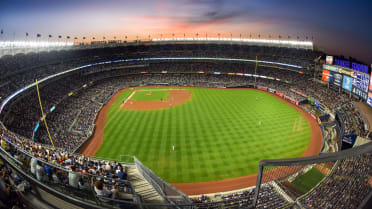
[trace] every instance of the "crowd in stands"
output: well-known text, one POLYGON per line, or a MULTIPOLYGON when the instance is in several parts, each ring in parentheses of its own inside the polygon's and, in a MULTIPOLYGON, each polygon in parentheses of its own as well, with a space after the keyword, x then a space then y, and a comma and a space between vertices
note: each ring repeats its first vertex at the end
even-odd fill
POLYGON ((305 198, 301 199, 301 203, 308 207, 320 209, 341 208, 357 208, 367 195, 372 191, 372 187, 368 182, 372 174, 372 153, 367 153, 360 156, 349 158, 342 160, 333 173, 325 179, 326 180, 311 192, 307 194, 305 198))
MULTIPOLYGON (((254 68, 243 64, 235 63, 175 62, 177 63, 152 63, 147 65, 131 66, 126 65, 112 66, 108 68, 101 66, 83 71, 78 74, 73 74, 57 81, 45 84, 40 90, 44 108, 47 112, 51 107, 56 106, 55 111, 47 115, 52 135, 57 146, 64 147, 69 150, 74 150, 91 135, 94 128, 93 124, 98 111, 116 91, 127 86, 152 85, 190 86, 217 87, 232 87, 252 85, 256 79, 257 84, 274 89, 299 102, 308 98, 291 91, 292 88, 312 97, 331 109, 352 101, 347 95, 339 94, 328 88, 308 79, 307 75, 286 70, 267 67, 260 68, 260 73, 272 79, 258 77, 238 75, 226 75, 231 71, 237 73, 254 74, 254 68), (71 97, 66 96, 71 92, 75 92, 71 97), (88 84, 88 88, 83 88, 83 84, 88 84), (138 72, 146 72, 146 74, 138 74, 138 72), (202 73, 190 73, 188 72, 204 72, 202 73), (218 72, 226 74, 213 74, 218 72), (96 84, 91 87, 91 83, 96 84)), ((42 117, 35 88, 15 104, 6 106, 4 111, 8 111, 7 106, 11 107, 3 123, 11 130, 29 138, 33 138, 40 142, 50 144, 49 137, 42 122, 38 131, 34 135, 34 128, 42 117)), ((359 124, 364 124, 362 120, 356 119, 359 124)), ((365 126, 354 126, 357 128, 365 126)), ((355 116, 361 113, 356 112, 355 116)))
MULTIPOLYGON (((0 59, 0 72, 2 76, 0 78, 0 86, 2 90, 0 93, 0 102, 12 93, 34 82, 38 79, 72 68, 88 64, 111 60, 141 58, 146 57, 217 57, 255 59, 258 54, 259 60, 273 61, 303 66, 307 66, 311 63, 313 63, 313 59, 321 55, 322 53, 309 50, 273 47, 221 44, 166 44, 162 45, 145 45, 121 47, 78 50, 45 52, 26 54, 18 54, 14 56, 5 56, 0 59)), ((306 72, 307 68, 301 69, 306 72)))
MULTIPOLYGON (((223 195, 217 197, 212 199, 213 198, 203 195, 192 199, 194 203, 205 203, 196 208, 247 208, 253 204, 253 201, 255 192, 254 188, 249 190, 246 190, 238 192, 235 192, 223 195)), ((267 184, 261 188, 258 198, 257 203, 255 208, 259 209, 264 208, 279 208, 289 204, 274 188, 273 186, 267 184)))
POLYGON ((364 122, 362 118, 361 114, 357 108, 356 108, 354 103, 350 102, 351 103, 345 103, 341 105, 338 109, 339 111, 343 116, 344 121, 345 134, 355 134, 359 136, 363 136, 363 137, 367 136, 368 132, 365 128, 364 122))
POLYGON ((127 194, 132 194, 133 190, 131 185, 127 180, 127 175, 126 166, 118 162, 99 160, 76 154, 59 149, 53 150, 52 148, 35 143, 29 140, 20 138, 4 129, 0 129, 1 147, 9 153, 16 159, 22 163, 22 166, 26 168, 28 172, 42 182, 57 185, 62 185, 66 188, 74 188, 80 191, 86 192, 94 190, 96 195, 100 197, 107 197, 111 198, 131 200, 132 196, 127 194))
POLYGON ((21 193, 27 191, 31 189, 27 182, 26 182, 18 175, 6 164, 2 161, 0 161, 0 208, 12 208, 16 209, 21 208, 26 208, 26 207, 23 202, 23 197, 21 193))

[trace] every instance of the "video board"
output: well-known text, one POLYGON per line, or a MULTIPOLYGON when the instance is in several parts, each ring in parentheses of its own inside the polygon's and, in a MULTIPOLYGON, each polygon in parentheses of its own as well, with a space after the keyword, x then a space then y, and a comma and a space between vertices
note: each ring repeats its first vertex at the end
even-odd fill
POLYGON ((340 87, 342 84, 342 75, 338 73, 334 72, 331 71, 330 74, 329 79, 329 83, 332 84, 333 84, 340 87))
POLYGON ((362 73, 355 71, 354 72, 354 76, 352 89, 352 93, 360 97, 365 101, 367 101, 368 97, 368 93, 369 81, 370 79, 368 74, 362 73))
POLYGON ((368 92, 369 82, 370 79, 368 74, 362 73, 355 71, 354 74, 353 86, 354 86, 365 92, 368 92))
MULTIPOLYGON (((372 108, 372 70, 370 73, 369 91, 368 94, 367 104, 369 104, 372 108)), ((372 68, 372 65, 371 66, 372 68)))
POLYGON ((352 91, 353 78, 345 75, 343 77, 343 83, 342 88, 350 92, 352 91))
POLYGON ((335 89, 333 90, 339 91, 341 86, 342 86, 342 75, 338 73, 330 71, 329 82, 329 84, 330 88, 335 89))

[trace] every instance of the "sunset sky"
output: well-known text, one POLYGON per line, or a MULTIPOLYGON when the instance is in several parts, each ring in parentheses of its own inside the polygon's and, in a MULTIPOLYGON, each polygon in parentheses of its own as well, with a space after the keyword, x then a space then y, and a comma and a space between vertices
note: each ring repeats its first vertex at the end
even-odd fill
POLYGON ((313 36, 315 45, 329 53, 354 57, 367 63, 372 63, 372 1, 320 0, 307 1, 297 0, 260 0, 166 0, 152 1, 138 0, 134 1, 120 0, 65 0, 61 1, 45 0, 0 0, 0 28, 5 32, 0 36, 0 40, 24 40, 27 31, 30 35, 27 39, 36 39, 36 33, 42 34, 42 39, 46 39, 50 33, 54 40, 58 35, 76 37, 80 39, 84 36, 90 41, 93 36, 98 40, 104 36, 108 39, 113 39, 114 35, 119 39, 123 39, 127 35, 129 40, 139 36, 141 40, 150 37, 172 37, 172 33, 182 38, 184 33, 188 37, 193 37, 197 33, 204 38, 207 32, 209 37, 217 37, 218 32, 223 36, 230 37, 231 32, 234 38, 241 36, 248 38, 251 33, 253 38, 261 34, 261 38, 267 38, 271 35, 276 38, 280 35, 285 38, 297 39, 298 35, 302 41, 307 35, 310 41, 313 36))

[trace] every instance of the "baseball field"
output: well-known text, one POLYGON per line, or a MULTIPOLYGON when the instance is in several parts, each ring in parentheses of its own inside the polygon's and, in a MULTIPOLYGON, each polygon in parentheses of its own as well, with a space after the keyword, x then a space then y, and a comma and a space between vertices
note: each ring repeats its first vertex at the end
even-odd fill
POLYGON ((121 155, 133 155, 165 180, 172 183, 201 182, 219 180, 250 175, 257 173, 259 161, 263 159, 300 157, 305 151, 311 138, 311 132, 308 120, 298 111, 288 104, 268 93, 255 90, 243 90, 192 88, 172 88, 144 87, 123 90, 115 99, 107 111, 107 115, 104 123, 103 142, 94 156, 103 158, 121 160, 121 155))

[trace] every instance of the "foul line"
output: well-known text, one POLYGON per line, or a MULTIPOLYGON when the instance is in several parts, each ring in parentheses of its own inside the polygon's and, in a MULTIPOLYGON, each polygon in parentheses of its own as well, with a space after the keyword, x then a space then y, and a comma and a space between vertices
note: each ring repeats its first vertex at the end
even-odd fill
POLYGON ((133 91, 129 97, 124 101, 122 105, 125 105, 131 98, 136 92, 137 91, 133 91))

